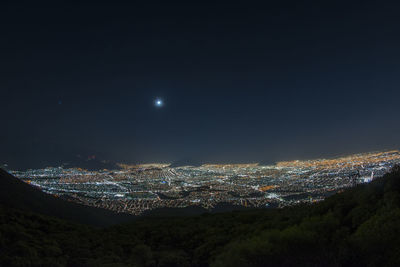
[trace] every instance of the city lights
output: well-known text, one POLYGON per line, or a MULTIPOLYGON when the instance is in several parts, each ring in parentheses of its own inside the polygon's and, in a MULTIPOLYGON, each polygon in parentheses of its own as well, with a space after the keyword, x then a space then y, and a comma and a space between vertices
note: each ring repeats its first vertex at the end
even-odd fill
POLYGON ((116 211, 139 215, 145 211, 160 208, 199 206, 210 210, 223 203, 234 206, 257 207, 283 207, 306 202, 315 202, 344 189, 362 183, 369 182, 385 173, 394 165, 400 163, 400 152, 396 151, 358 154, 334 159, 322 159, 303 161, 280 162, 275 165, 267 166, 261 166, 256 163, 248 164, 205 164, 199 167, 185 166, 172 168, 167 164, 148 164, 138 165, 120 164, 121 169, 115 170, 109 170, 89 171, 75 168, 65 169, 61 167, 11 172, 16 176, 48 193, 84 204, 116 211))

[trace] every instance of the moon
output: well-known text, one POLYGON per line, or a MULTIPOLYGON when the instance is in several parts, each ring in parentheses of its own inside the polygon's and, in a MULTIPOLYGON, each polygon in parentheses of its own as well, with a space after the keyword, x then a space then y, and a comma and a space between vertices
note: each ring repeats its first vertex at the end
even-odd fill
POLYGON ((154 104, 154 105, 159 108, 163 106, 163 104, 164 104, 162 99, 159 98, 155 99, 154 104))

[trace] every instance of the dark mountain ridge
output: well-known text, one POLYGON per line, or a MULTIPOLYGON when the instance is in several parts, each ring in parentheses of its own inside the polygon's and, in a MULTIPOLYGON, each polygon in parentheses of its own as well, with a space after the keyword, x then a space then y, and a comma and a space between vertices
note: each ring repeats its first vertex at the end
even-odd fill
POLYGON ((184 158, 186 159, 177 160, 170 164, 169 167, 173 168, 178 167, 187 166, 198 167, 202 165, 203 163, 200 161, 195 159, 189 158, 184 158))
POLYGON ((135 217, 131 215, 123 214, 119 214, 103 209, 86 206, 63 200, 45 193, 31 185, 27 184, 11 175, 0 168, 0 204, 9 207, 38 213, 63 219, 74 222, 99 226, 104 226, 122 223, 132 221, 135 217))

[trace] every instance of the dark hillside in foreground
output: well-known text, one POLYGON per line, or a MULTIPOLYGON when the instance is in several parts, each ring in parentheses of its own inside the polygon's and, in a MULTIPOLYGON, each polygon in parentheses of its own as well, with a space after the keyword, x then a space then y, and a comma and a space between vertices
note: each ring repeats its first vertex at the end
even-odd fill
POLYGON ((77 204, 60 199, 45 193, 38 189, 19 180, 1 169, 0 170, 0 204, 8 207, 35 212, 79 223, 103 226, 121 223, 134 220, 134 216, 119 214, 106 210, 77 204))
POLYGON ((4 207, 0 208, 0 266, 400 266, 400 167, 395 167, 392 172, 368 184, 362 185, 333 196, 318 204, 281 209, 243 211, 187 217, 153 218, 141 218, 133 223, 101 229, 68 223, 60 220, 4 207))

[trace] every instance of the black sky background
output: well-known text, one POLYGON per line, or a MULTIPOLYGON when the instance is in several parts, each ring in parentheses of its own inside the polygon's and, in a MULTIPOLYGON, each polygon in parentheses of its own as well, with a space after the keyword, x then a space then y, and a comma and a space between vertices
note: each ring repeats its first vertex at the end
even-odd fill
POLYGON ((382 1, 275 1, 243 2, 147 1, 124 3, 54 1, 50 4, 3 2, 0 9, 0 82, 1 100, 0 161, 16 168, 33 167, 43 164, 56 164, 80 155, 95 155, 103 159, 128 162, 166 162, 187 158, 210 162, 233 162, 274 161, 332 156, 385 149, 398 149, 400 142, 399 137, 400 33, 399 4, 382 1), (166 104, 161 108, 155 108, 154 101, 159 96, 166 104))

